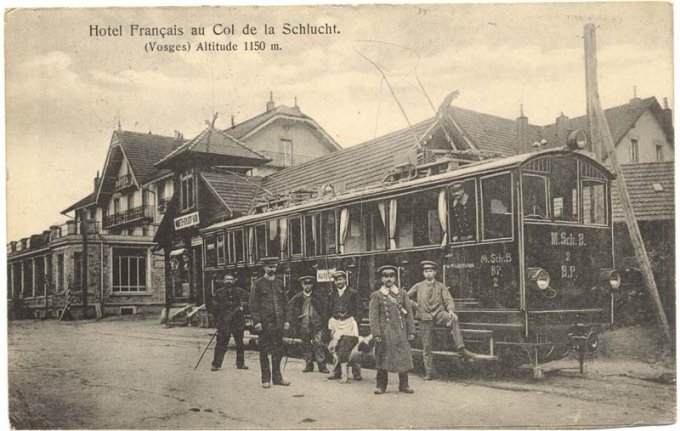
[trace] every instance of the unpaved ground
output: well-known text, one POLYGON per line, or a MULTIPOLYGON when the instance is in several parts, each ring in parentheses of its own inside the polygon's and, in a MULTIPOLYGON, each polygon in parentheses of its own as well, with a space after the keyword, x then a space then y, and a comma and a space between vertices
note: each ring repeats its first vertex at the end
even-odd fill
POLYGON ((317 373, 301 374, 302 361, 291 357, 283 374, 293 383, 289 388, 260 389, 257 352, 247 351, 245 359, 251 370, 239 371, 233 367, 234 353, 229 351, 222 372, 209 372, 212 350, 208 351, 199 369, 194 372, 193 368, 212 330, 192 328, 165 328, 152 320, 106 320, 98 322, 15 321, 9 323, 9 366, 10 420, 16 428, 115 428, 179 429, 264 428, 473 427, 506 426, 574 426, 672 423, 675 416, 675 386, 646 380, 670 371, 662 365, 597 358, 590 363, 588 375, 581 375, 573 369, 577 364, 572 360, 556 363, 543 381, 534 381, 516 373, 500 375, 482 367, 469 373, 451 373, 441 380, 425 382, 415 375, 411 375, 411 385, 417 392, 413 395, 397 394, 394 385, 397 376, 392 375, 388 394, 379 397, 372 394, 375 383, 374 370, 364 370, 365 381, 345 385, 332 381, 317 373))

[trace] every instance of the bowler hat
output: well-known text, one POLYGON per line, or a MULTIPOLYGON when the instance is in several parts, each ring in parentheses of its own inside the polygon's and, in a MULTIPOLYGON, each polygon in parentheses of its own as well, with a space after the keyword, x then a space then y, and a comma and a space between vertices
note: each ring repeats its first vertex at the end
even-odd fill
POLYGON ((381 274, 381 276, 384 272, 391 271, 395 273, 397 273, 398 270, 397 267, 390 265, 383 265, 377 269, 377 273, 381 274))
POLYGON ((420 263, 421 267, 423 270, 428 269, 437 269, 438 267, 437 263, 436 263, 432 261, 425 260, 420 263))

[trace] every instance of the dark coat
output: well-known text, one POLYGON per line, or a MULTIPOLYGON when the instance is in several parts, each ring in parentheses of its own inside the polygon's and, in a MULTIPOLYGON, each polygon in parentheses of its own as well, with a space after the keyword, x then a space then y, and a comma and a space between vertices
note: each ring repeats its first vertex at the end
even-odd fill
POLYGON ((260 277, 253 282, 250 294, 250 299, 249 303, 254 325, 261 323, 265 331, 268 328, 283 330, 284 323, 287 321, 287 309, 288 307, 287 294, 281 281, 275 278, 272 282, 264 277, 260 277))
POLYGON ((341 298, 338 293, 337 289, 334 288, 329 295, 329 308, 331 316, 337 319, 345 319, 349 317, 354 317, 358 324, 361 320, 363 312, 363 307, 361 299, 357 291, 346 287, 346 291, 341 298))
POLYGON ((393 297, 406 313, 405 315, 396 304, 389 298, 392 294, 385 295, 379 290, 372 293, 369 305, 369 315, 371 334, 375 337, 381 337, 382 341, 376 344, 375 352, 376 360, 376 368, 394 372, 406 372, 413 368, 413 363, 411 349, 408 339, 408 335, 415 335, 415 325, 412 307, 406 291, 400 289, 398 295, 393 297))
MULTIPOLYGON (((318 327, 311 328, 316 331, 321 330, 326 328, 330 315, 328 305, 328 297, 315 290, 312 290, 311 299, 314 310, 319 314, 320 320, 318 327)), ((288 305, 288 320, 294 327, 298 334, 300 333, 302 321, 304 299, 303 292, 298 292, 290 301, 288 305)))
POLYGON ((469 194, 465 204, 456 201, 452 204, 451 211, 451 221, 452 227, 451 238, 458 237, 458 241, 465 241, 474 238, 476 227, 476 210, 474 197, 469 194))
POLYGON ((210 312, 215 317, 215 326, 220 329, 228 328, 232 330, 244 329, 245 323, 243 307, 248 300, 249 294, 245 290, 235 286, 228 288, 222 284, 219 284, 223 287, 218 288, 207 305, 210 312))

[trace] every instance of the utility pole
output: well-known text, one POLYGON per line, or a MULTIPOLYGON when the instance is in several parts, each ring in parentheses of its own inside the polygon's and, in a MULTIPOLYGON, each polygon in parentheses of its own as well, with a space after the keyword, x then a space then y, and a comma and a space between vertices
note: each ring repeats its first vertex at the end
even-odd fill
POLYGON ((596 67, 595 34, 595 26, 587 23, 584 27, 587 89, 587 100, 591 131, 594 123, 596 123, 610 161, 615 174, 618 188, 625 218, 631 240, 642 275, 645 287, 653 303, 656 313, 656 318, 664 337, 667 346, 671 345, 672 341, 668 322, 661 303, 651 266, 631 204, 623 173, 616 155, 615 146, 606 117, 602 109, 598 91, 596 67))
POLYGON ((81 231, 83 250, 81 256, 81 275, 80 273, 81 281, 82 305, 82 319, 87 319, 88 293, 88 220, 87 209, 83 209, 81 213, 81 223, 80 227, 81 231))
POLYGON ((590 139, 590 150, 595 154, 597 161, 603 162, 606 154, 603 150, 602 145, 602 139, 597 129, 597 121, 595 113, 590 100, 590 95, 597 93, 597 72, 596 41, 595 28, 593 24, 586 24, 584 28, 585 37, 584 38, 586 79, 586 101, 588 124, 590 139))

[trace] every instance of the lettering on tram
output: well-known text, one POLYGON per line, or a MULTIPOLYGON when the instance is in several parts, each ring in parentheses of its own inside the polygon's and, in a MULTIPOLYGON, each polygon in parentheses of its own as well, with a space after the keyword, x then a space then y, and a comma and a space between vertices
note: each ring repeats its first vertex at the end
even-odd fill
MULTIPOLYGON (((424 279, 420 262, 432 262, 441 269, 435 277, 451 294, 466 347, 482 360, 505 360, 517 365, 528 362, 533 366, 564 357, 570 350, 585 348, 582 340, 592 340, 602 326, 613 323, 611 300, 621 280, 613 267, 610 203, 611 175, 605 167, 581 152, 555 149, 501 159, 482 160, 448 169, 447 165, 407 178, 389 174, 380 186, 275 202, 275 207, 258 207, 252 214, 202 229, 205 247, 206 271, 228 269, 240 274, 239 279, 246 280, 261 272, 262 259, 280 258, 279 275, 291 297, 301 289, 298 278, 313 276, 321 289, 330 292, 332 272, 346 272, 348 286, 358 292, 362 300, 362 316, 367 316, 369 297, 382 283, 375 269, 388 265, 396 267, 396 284, 407 290, 424 279)), ((447 328, 437 326, 434 350, 456 352, 446 335, 447 328)), ((365 319, 359 323, 362 336, 369 332, 369 322, 365 319)), ((417 350, 423 347, 418 337, 411 346, 417 350)), ((318 190, 321 185, 307 184, 306 189, 318 190)))

